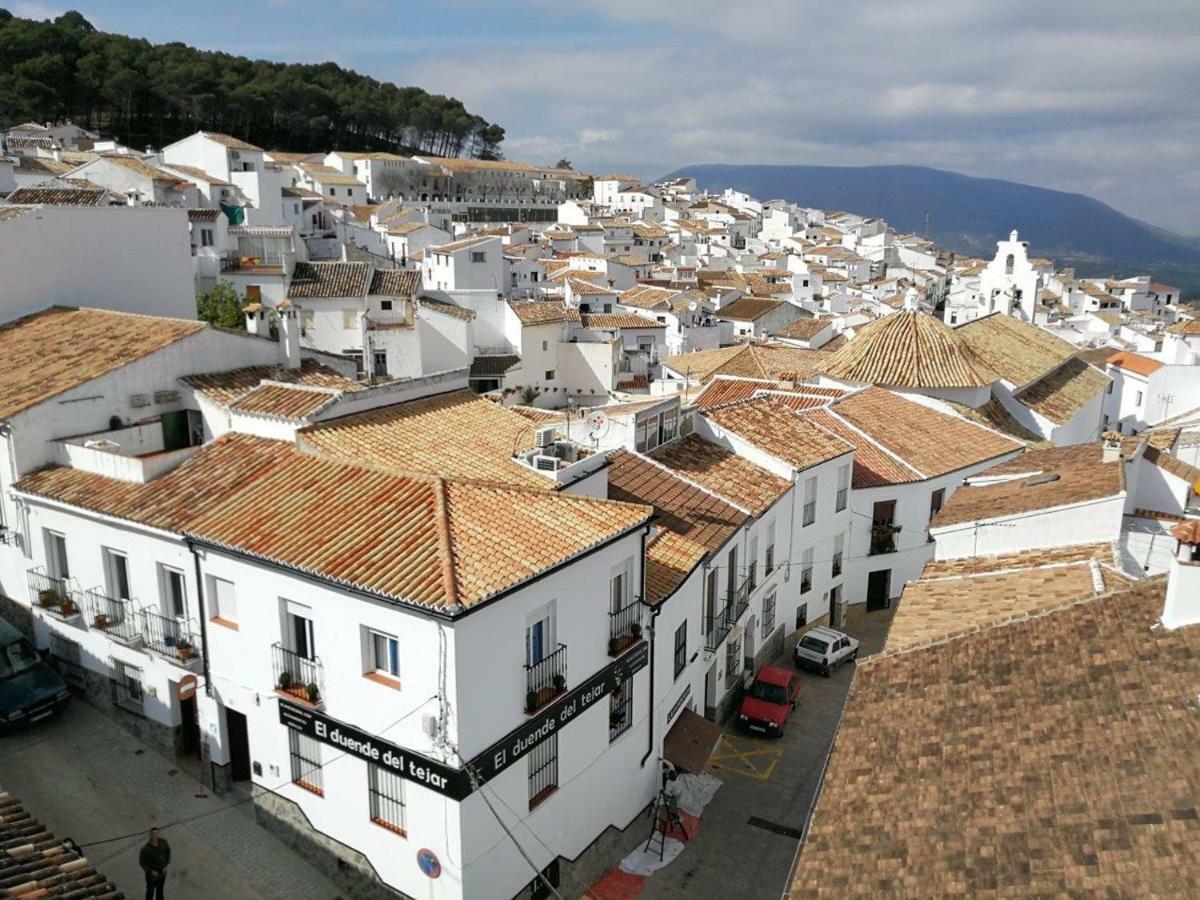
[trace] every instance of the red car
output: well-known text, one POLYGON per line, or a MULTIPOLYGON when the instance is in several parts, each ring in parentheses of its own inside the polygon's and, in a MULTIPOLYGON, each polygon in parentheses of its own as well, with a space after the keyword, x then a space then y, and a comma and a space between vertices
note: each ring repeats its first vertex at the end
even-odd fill
POLYGON ((737 719, 738 726, 747 731, 775 737, 782 735, 786 723, 795 706, 799 690, 799 678, 792 672, 778 667, 763 667, 757 674, 752 686, 744 697, 740 706, 737 719))

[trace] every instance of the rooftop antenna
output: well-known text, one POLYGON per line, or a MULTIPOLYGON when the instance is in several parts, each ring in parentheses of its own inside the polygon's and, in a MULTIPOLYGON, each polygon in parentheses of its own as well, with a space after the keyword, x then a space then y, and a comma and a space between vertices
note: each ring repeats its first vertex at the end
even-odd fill
POLYGON ((932 217, 931 212, 927 210, 924 214, 923 221, 923 236, 929 239, 932 217))

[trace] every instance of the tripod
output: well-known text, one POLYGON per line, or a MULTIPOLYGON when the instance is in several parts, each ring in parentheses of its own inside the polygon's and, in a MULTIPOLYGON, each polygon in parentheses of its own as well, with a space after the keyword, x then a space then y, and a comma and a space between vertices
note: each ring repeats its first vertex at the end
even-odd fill
POLYGON ((665 841, 667 833, 677 827, 687 841, 690 837, 679 815, 677 797, 667 789, 670 782, 676 781, 677 775, 674 769, 664 764, 663 781, 655 800, 652 816, 651 831, 643 851, 648 853, 656 840, 661 861, 665 851, 665 841))

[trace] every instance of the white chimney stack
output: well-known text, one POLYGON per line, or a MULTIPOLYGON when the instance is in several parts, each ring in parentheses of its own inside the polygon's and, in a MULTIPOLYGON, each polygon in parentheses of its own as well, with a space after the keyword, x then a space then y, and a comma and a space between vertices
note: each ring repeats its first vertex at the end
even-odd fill
POLYGON ((297 309, 284 299, 276 308, 279 355, 280 365, 288 369, 299 369, 301 365, 300 342, 300 326, 297 309))
POLYGON ((1170 532, 1179 542, 1169 568, 1162 623, 1168 630, 1200 623, 1200 519, 1188 519, 1176 525, 1170 532))

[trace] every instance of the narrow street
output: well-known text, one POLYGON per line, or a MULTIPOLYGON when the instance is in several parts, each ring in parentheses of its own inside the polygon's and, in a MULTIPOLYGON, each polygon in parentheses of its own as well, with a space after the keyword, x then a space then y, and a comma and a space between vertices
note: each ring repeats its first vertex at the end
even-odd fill
POLYGON ((172 762, 159 755, 77 697, 63 715, 16 734, 0 737, 0 788, 20 798, 27 810, 61 838, 70 838, 83 846, 83 853, 130 897, 141 897, 146 889, 137 857, 149 826, 158 825, 173 851, 165 895, 176 900, 214 900, 218 898, 307 898, 329 900, 340 895, 331 880, 254 821, 253 804, 237 793, 221 798, 214 796, 172 762), (167 823, 195 816, 201 817, 174 827, 167 823), (109 842, 110 838, 136 832, 136 836, 109 842))

